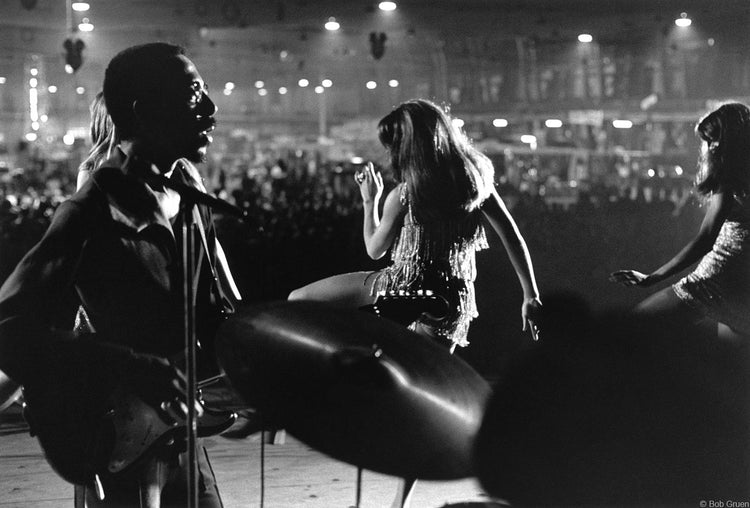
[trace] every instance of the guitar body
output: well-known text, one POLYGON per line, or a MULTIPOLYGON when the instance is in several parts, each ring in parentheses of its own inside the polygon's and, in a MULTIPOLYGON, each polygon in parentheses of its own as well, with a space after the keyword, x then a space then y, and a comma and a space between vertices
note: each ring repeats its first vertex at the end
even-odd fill
MULTIPOLYGON (((163 420, 157 411, 135 396, 118 389, 112 390, 110 395, 102 397, 102 393, 92 393, 90 388, 84 392, 57 395, 47 388, 42 394, 27 389, 24 414, 31 428, 32 435, 36 435, 44 451, 48 463, 62 478, 73 484, 86 485, 91 483, 95 475, 105 473, 112 474, 125 472, 144 457, 155 447, 183 439, 187 432, 185 422, 181 421, 173 425, 163 420)), ((197 421, 199 437, 217 434, 229 428, 236 419, 236 414, 230 411, 218 411, 205 408, 203 414, 197 421)))

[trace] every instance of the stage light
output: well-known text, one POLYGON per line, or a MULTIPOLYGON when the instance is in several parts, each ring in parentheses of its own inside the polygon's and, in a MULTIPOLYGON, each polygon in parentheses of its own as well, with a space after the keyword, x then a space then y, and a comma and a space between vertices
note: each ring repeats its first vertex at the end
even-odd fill
POLYGON ((89 10, 90 6, 87 2, 73 2, 71 8, 75 11, 80 12, 84 12, 89 10))
POLYGON ((40 119, 42 123, 46 123, 48 120, 48 115, 44 114, 45 115, 41 115, 40 119))
POLYGON ((90 22, 88 18, 83 18, 82 22, 78 25, 78 29, 83 32, 89 32, 93 31, 94 27, 94 25, 90 22))
POLYGON ((54 94, 58 91, 57 86, 53 85, 50 85, 48 88, 48 92, 51 94, 54 94))
POLYGON ((308 86, 310 81, 304 78, 303 78, 298 81, 298 86, 303 87, 303 88, 308 86))
POLYGON ((390 1, 381 1, 378 6, 380 10, 385 11, 392 11, 396 10, 397 6, 398 5, 394 2, 390 1))
POLYGON ((506 127, 508 126, 508 120, 506 119, 501 118, 497 118, 493 120, 492 125, 499 128, 506 127))
POLYGON ((322 94, 324 91, 325 90, 323 86, 319 85, 315 87, 314 91, 318 94, 322 94))
POLYGON ((33 121, 35 122, 32 122, 31 126, 34 131, 36 131, 39 129, 40 125, 38 121, 33 121))
POLYGON ((72 133, 68 132, 63 137, 63 141, 65 145, 69 146, 73 145, 75 141, 75 137, 72 133))
POLYGON ((32 132, 25 134, 25 139, 30 142, 36 141, 37 137, 37 134, 33 132, 32 132))
POLYGON ((323 87, 324 87, 328 88, 332 86, 333 82, 329 79, 323 79, 321 83, 323 87))
POLYGON ((335 31, 339 30, 340 26, 340 25, 336 20, 334 17, 329 17, 327 22, 324 24, 326 30, 331 31, 335 31))
POLYGON ((377 83, 374 81, 369 81, 366 83, 366 87, 371 90, 375 89, 377 87, 377 83))
POLYGON ((563 123, 560 119, 547 119, 545 122, 545 126, 548 128, 558 128, 562 127, 563 123))
POLYGON ((453 120, 452 118, 452 123, 455 128, 460 129, 464 126, 465 123, 464 120, 463 120, 459 118, 454 118, 453 120))
POLYGON ((585 33, 583 33, 578 35, 578 41, 584 43, 589 43, 593 41, 593 39, 592 35, 585 33))
POLYGON ((229 88, 225 88, 223 89, 223 93, 226 97, 227 96, 231 95, 232 91, 233 90, 229 88))
POLYGON ((225 89, 230 90, 234 90, 236 84, 230 81, 225 83, 225 89))
POLYGON ((682 11, 679 18, 675 19, 675 24, 679 27, 688 27, 692 24, 692 20, 687 16, 687 13, 683 12, 682 11))
POLYGON ((287 88, 282 86, 278 90, 279 94, 284 95, 288 92, 288 90, 287 88))
POLYGON ((38 84, 38 80, 35 78, 31 78, 29 81, 29 86, 32 88, 36 88, 38 84))
POLYGON ((33 76, 37 76, 38 74, 38 69, 36 68, 31 68, 30 70, 30 74, 33 76))
POLYGON ((265 88, 260 88, 258 91, 259 95, 262 96, 266 96, 268 92, 267 91, 265 88))
POLYGON ((633 124, 632 121, 628 120, 617 119, 612 121, 613 128, 614 127, 620 129, 627 129, 632 128, 633 124))
POLYGON ((389 84, 390 87, 395 88, 399 86, 399 84, 398 80, 394 79, 390 79, 388 84, 389 84))
POLYGON ((681 176, 683 173, 683 169, 681 166, 677 165, 676 165, 674 169, 675 173, 679 176, 681 176))
POLYGON ((80 95, 83 95, 85 92, 85 88, 81 86, 80 86, 76 88, 76 93, 80 95))
POLYGON ((259 89, 263 88, 265 84, 264 83, 263 81, 259 80, 255 82, 254 86, 259 89))

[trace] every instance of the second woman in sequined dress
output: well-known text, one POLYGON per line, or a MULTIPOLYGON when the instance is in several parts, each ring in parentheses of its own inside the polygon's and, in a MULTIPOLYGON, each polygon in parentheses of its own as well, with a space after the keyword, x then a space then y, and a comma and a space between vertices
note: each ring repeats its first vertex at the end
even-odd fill
POLYGON ((381 217, 378 206, 383 190, 382 176, 369 163, 357 179, 363 200, 364 210, 363 232, 368 255, 377 260, 391 250, 391 266, 376 272, 358 272, 339 275, 315 282, 291 293, 290 298, 325 301, 355 307, 371 304, 379 293, 428 290, 446 298, 450 308, 447 316, 438 320, 425 315, 411 327, 419 333, 447 339, 451 348, 468 345, 467 336, 471 320, 477 316, 474 289, 476 274, 475 252, 488 247, 481 219, 485 217, 500 237, 518 276, 524 295, 521 307, 523 329, 536 334, 536 321, 541 304, 531 260, 525 243, 514 221, 494 187, 494 171, 490 160, 475 149, 453 125, 449 116, 438 106, 426 100, 412 100, 402 104, 382 119, 378 126, 379 139, 389 153, 393 172, 397 185, 386 197, 381 217))
POLYGON ((721 106, 700 120, 695 130, 702 142, 702 148, 697 186, 698 193, 706 198, 707 210, 699 231, 695 238, 672 259, 649 275, 633 270, 621 270, 611 274, 611 280, 630 286, 649 286, 680 272, 700 259, 694 270, 676 283, 652 295, 637 306, 636 312, 646 317, 670 318, 685 322, 696 322, 706 318, 717 322, 720 334, 750 336, 750 110, 745 104, 729 103, 721 106))

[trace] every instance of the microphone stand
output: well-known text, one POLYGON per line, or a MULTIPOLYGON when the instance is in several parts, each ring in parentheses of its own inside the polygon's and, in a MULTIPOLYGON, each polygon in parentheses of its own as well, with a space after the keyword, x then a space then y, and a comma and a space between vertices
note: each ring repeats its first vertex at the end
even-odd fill
POLYGON ((195 299, 194 290, 196 255, 194 248, 195 244, 195 224, 193 212, 198 203, 242 218, 245 214, 238 208, 227 202, 200 191, 188 185, 177 182, 158 174, 149 174, 144 177, 146 181, 175 191, 181 196, 182 240, 184 333, 186 356, 187 400, 187 422, 188 489, 187 508, 198 508, 197 414, 194 401, 197 390, 197 367, 196 360, 197 336, 195 318, 195 299))

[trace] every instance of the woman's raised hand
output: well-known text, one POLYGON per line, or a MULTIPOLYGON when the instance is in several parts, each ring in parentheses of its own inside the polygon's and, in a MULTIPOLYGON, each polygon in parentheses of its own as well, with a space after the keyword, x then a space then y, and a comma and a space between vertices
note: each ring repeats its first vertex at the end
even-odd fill
POLYGON ((373 162, 368 162, 363 169, 355 173, 354 177, 358 185, 364 202, 377 202, 382 194, 384 186, 382 176, 380 172, 376 172, 372 163, 373 162))
POLYGON ((627 286, 637 286, 646 287, 656 283, 650 276, 634 270, 620 270, 611 273, 609 277, 609 281, 621 284, 627 286))

